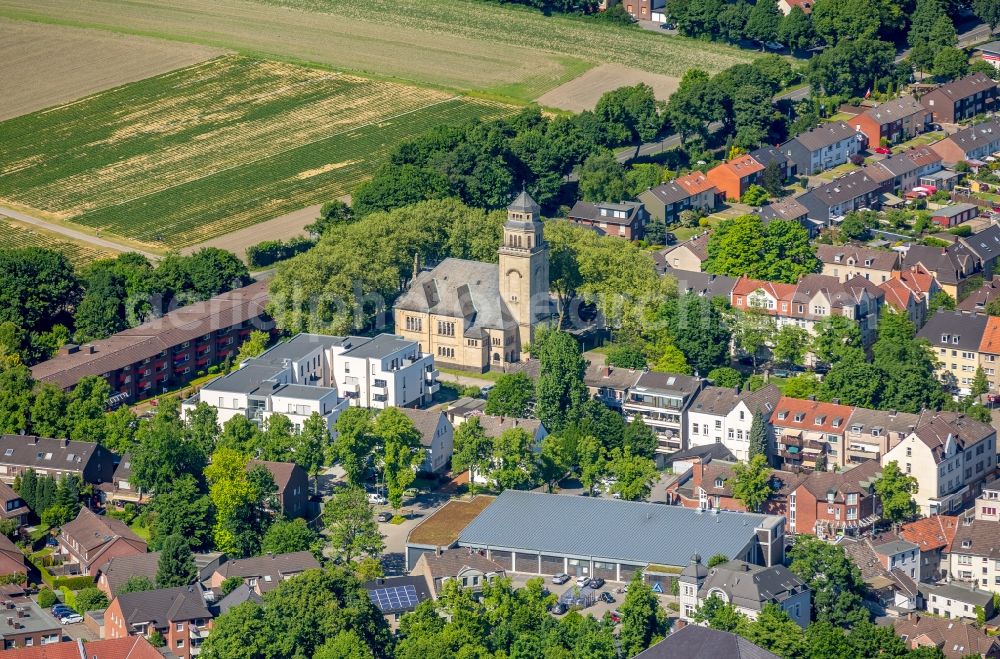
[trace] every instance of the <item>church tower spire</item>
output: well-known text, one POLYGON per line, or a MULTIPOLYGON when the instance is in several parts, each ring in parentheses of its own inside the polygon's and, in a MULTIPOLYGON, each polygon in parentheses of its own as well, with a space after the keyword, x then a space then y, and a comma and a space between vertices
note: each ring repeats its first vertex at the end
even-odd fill
POLYGON ((524 189, 507 208, 508 216, 503 231, 503 243, 499 250, 499 285, 502 301, 518 325, 518 354, 533 341, 535 324, 548 313, 549 293, 548 251, 544 238, 539 206, 524 189))

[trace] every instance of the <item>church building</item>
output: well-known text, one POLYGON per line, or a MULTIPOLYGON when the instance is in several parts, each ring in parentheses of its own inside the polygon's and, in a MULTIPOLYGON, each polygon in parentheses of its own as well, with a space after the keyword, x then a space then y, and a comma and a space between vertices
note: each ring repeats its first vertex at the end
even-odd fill
POLYGON ((550 318, 548 256, 538 204, 523 190, 509 207, 497 264, 453 258, 446 259, 431 270, 420 272, 394 306, 395 332, 418 343, 421 351, 431 353, 437 363, 450 367, 482 372, 520 361, 524 358, 523 351, 533 341, 535 328, 550 318))

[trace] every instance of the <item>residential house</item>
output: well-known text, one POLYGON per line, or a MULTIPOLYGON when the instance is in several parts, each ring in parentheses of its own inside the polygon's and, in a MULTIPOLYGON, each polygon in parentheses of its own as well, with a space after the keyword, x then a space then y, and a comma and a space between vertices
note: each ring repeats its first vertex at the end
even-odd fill
POLYGON ((901 269, 908 269, 914 266, 921 266, 935 278, 938 288, 956 299, 964 296, 964 292, 970 287, 970 281, 978 272, 978 258, 961 243, 957 243, 949 247, 942 248, 919 245, 910 245, 905 248, 901 269))
POLYGON ((774 449, 771 453, 780 468, 802 467, 821 471, 844 466, 843 454, 844 434, 848 421, 853 411, 851 407, 838 404, 790 398, 782 396, 770 418, 774 431, 774 449))
POLYGON ((393 632, 398 628, 400 618, 406 613, 412 612, 421 603, 433 598, 424 578, 420 576, 393 576, 391 577, 380 577, 363 584, 372 602, 380 610, 393 632))
POLYGON ((778 167, 783 181, 790 179, 798 174, 797 167, 786 152, 781 151, 781 147, 763 146, 749 153, 749 155, 766 168, 773 163, 778 167))
POLYGON ((274 511, 287 518, 302 518, 313 519, 309 506, 310 485, 309 476, 301 466, 291 462, 252 460, 247 465, 248 471, 256 466, 263 466, 271 475, 277 488, 278 511, 274 511))
POLYGON ((890 534, 885 536, 855 538, 851 537, 840 537, 836 543, 843 548, 847 556, 858 568, 870 594, 884 607, 900 611, 913 611, 919 607, 919 589, 917 582, 920 560, 918 547, 912 543, 902 540, 890 534))
POLYGON ((12 575, 19 574, 27 577, 28 570, 27 563, 24 553, 5 535, 0 534, 0 577, 8 577, 12 575))
POLYGON ((975 518, 988 521, 1000 521, 1000 483, 1000 479, 993 477, 983 484, 981 494, 976 498, 974 512, 975 518))
MULTIPOLYGON (((964 395, 969 395, 976 371, 981 364, 980 348, 984 338, 993 339, 992 334, 987 334, 988 317, 981 314, 972 314, 956 311, 940 311, 929 319, 922 329, 916 334, 918 338, 926 339, 930 344, 938 363, 936 374, 940 381, 964 395)), ((1000 351, 1000 344, 992 347, 988 340, 986 349, 1000 351)), ((993 368, 995 361, 989 361, 984 367, 993 368)))
POLYGON ((535 329, 551 317, 549 293, 549 262, 539 205, 523 190, 509 207, 497 264, 451 258, 446 259, 431 270, 418 273, 394 305, 395 330, 415 344, 418 351, 427 351, 440 362, 459 368, 482 372, 494 367, 500 368, 521 361, 524 348, 533 342, 535 329))
POLYGON ((755 413, 760 413, 768 426, 771 413, 781 396, 780 391, 772 384, 753 392, 725 387, 709 386, 702 388, 697 394, 688 409, 689 434, 687 443, 689 448, 709 444, 722 444, 741 461, 748 460, 750 451, 750 432, 755 413))
POLYGON ((988 315, 986 325, 979 344, 979 363, 989 383, 990 391, 1000 390, 1000 341, 1000 318, 988 315))
POLYGON ((950 166, 959 162, 980 161, 994 153, 1000 150, 1000 117, 995 117, 980 123, 976 123, 948 136, 932 145, 933 149, 942 156, 943 162, 950 166))
POLYGON ((1000 257, 1000 225, 992 224, 978 232, 966 237, 959 237, 959 242, 977 258, 976 270, 985 278, 991 278, 995 274, 997 261, 1000 257))
POLYGON ((111 386, 114 403, 129 403, 180 388, 201 371, 235 357, 241 344, 253 330, 273 331, 274 326, 265 309, 268 302, 267 282, 258 282, 175 310, 135 327, 103 339, 80 346, 72 344, 63 346, 55 357, 32 367, 32 377, 42 383, 50 383, 64 390, 71 390, 83 377, 97 375, 105 378, 111 386))
POLYGON ((1000 593, 1000 548, 997 542, 1000 532, 1000 522, 983 519, 977 519, 972 515, 960 517, 948 557, 948 576, 953 580, 970 584, 991 592, 1000 593))
POLYGON ((141 637, 122 639, 109 639, 89 641, 81 639, 77 640, 59 641, 57 637, 54 641, 41 645, 33 645, 17 649, 8 650, 3 654, 4 659, 162 659, 162 655, 145 639, 141 637))
POLYGON ((874 484, 881 474, 882 468, 877 461, 871 460, 842 471, 834 472, 816 471, 799 480, 788 494, 787 516, 790 532, 832 538, 840 534, 855 534, 874 524, 881 516, 881 504, 874 490, 874 484))
POLYGON ((702 379, 678 374, 651 372, 643 372, 630 390, 623 406, 623 412, 629 423, 639 417, 658 437, 657 457, 661 461, 664 454, 687 448, 685 428, 687 427, 687 409, 702 386, 702 379))
POLYGON ((887 618, 883 624, 892 626, 896 635, 902 637, 908 648, 935 647, 941 651, 946 659, 965 659, 971 656, 979 656, 985 659, 1000 659, 1000 640, 973 626, 948 619, 912 614, 901 618, 887 618))
POLYGON ((980 207, 973 204, 965 203, 959 203, 950 205, 931 211, 931 221, 943 228, 949 228, 973 219, 979 216, 980 212, 980 207))
POLYGON ((974 622, 977 618, 977 610, 982 609, 986 620, 994 617, 993 593, 988 590, 979 589, 973 584, 969 586, 958 583, 945 583, 934 585, 921 585, 921 590, 924 591, 925 607, 928 612, 947 618, 963 618, 974 622))
POLYGON ((627 13, 637 20, 646 21, 658 20, 656 16, 662 14, 665 4, 665 0, 620 0, 627 13))
MULTIPOLYGON (((756 645, 736 634, 717 630, 699 625, 685 625, 669 634, 662 640, 637 655, 634 659, 675 659, 682 656, 691 659, 708 659, 718 657, 726 657, 744 659, 779 659, 778 656, 756 645)), ((782 4, 787 2, 796 3, 800 0, 781 0, 782 4)))
POLYGON ((827 226, 839 221, 849 212, 858 210, 879 208, 882 185, 868 174, 866 170, 856 170, 810 190, 798 197, 798 201, 809 210, 808 218, 827 226))
MULTIPOLYGON (((964 173, 948 169, 943 169, 936 172, 920 176, 919 185, 932 188, 936 191, 952 191, 959 185, 964 175, 964 173)), ((931 145, 932 150, 934 145, 931 145)))
POLYGON ((114 455, 96 443, 37 437, 29 435, 0 435, 0 481, 9 485, 31 468, 40 476, 50 476, 57 479, 70 474, 79 476, 84 483, 98 484, 111 480, 114 469, 114 455))
POLYGON ((113 600, 131 577, 145 577, 155 584, 158 567, 160 552, 150 552, 146 553, 122 556, 107 561, 98 571, 96 582, 96 586, 107 595, 109 601, 113 600))
POLYGON ((213 615, 207 606, 202 588, 197 584, 121 594, 112 601, 104 612, 104 633, 106 638, 116 639, 137 636, 148 638, 155 630, 165 641, 164 648, 178 659, 189 659, 199 654, 201 645, 210 632, 213 621, 213 615))
POLYGON ((717 275, 708 273, 675 269, 667 267, 660 274, 673 277, 676 281, 678 294, 694 293, 703 297, 722 297, 729 301, 736 279, 723 275, 717 275))
POLYGON ((702 267, 708 256, 707 246, 709 235, 707 231, 679 244, 665 249, 661 253, 661 258, 666 267, 687 271, 702 271, 702 267))
POLYGON ((721 443, 717 444, 713 443, 689 448, 670 455, 666 463, 673 473, 681 478, 677 480, 682 480, 693 468, 695 463, 707 464, 715 460, 732 463, 736 462, 736 456, 721 443))
POLYGON ((798 135, 781 146, 781 148, 795 166, 799 175, 813 175, 847 162, 864 148, 863 136, 860 136, 843 121, 825 122, 798 135))
POLYGON ((861 464, 871 461, 878 462, 889 450, 893 448, 914 430, 919 421, 919 414, 903 413, 893 410, 874 410, 856 407, 850 417, 845 435, 845 464, 861 464))
POLYGON ((695 171, 640 193, 638 197, 645 207, 650 217, 663 221, 669 225, 677 222, 683 210, 712 211, 719 205, 720 192, 702 172, 695 171))
POLYGON ((624 401, 627 397, 630 389, 635 386, 642 372, 634 369, 626 369, 617 367, 588 363, 584 376, 584 381, 590 397, 614 409, 620 410, 624 401))
POLYGON ((213 609, 217 610, 218 616, 224 614, 233 608, 247 602, 252 602, 259 605, 263 604, 263 598, 250 586, 244 583, 238 586, 220 599, 213 605, 213 609))
POLYGON ((957 303, 956 310, 968 313, 986 313, 986 307, 995 299, 1000 295, 1000 276, 994 275, 992 278, 986 279, 980 287, 969 292, 966 298, 957 303))
POLYGON ((849 120, 856 131, 864 134, 869 145, 874 147, 883 143, 892 144, 906 140, 926 131, 932 122, 932 113, 911 96, 904 96, 875 106, 849 120))
POLYGON ((817 323, 833 315, 844 316, 858 323, 863 342, 867 345, 873 343, 876 337, 878 320, 885 295, 879 287, 859 275, 843 282, 836 277, 826 275, 810 274, 801 278, 797 284, 787 284, 757 280, 741 277, 733 290, 731 304, 736 309, 756 308, 774 316, 778 326, 795 325, 803 328, 813 334, 817 323))
POLYGON ((1000 70, 1000 41, 991 41, 991 42, 978 46, 974 50, 981 58, 983 60, 1000 70))
MULTIPOLYGON (((733 493, 734 466, 738 463, 731 461, 712 459, 709 455, 702 458, 694 458, 690 460, 691 467, 666 488, 666 502, 671 505, 676 505, 691 509, 710 511, 724 510, 728 511, 747 512, 747 508, 733 493)), ((787 516, 789 495, 795 489, 805 476, 787 471, 773 470, 769 477, 772 492, 760 511, 765 514, 787 516)))
POLYGON ((944 579, 948 575, 949 556, 958 524, 958 516, 932 515, 902 524, 899 530, 900 537, 918 546, 920 550, 921 563, 919 573, 919 581, 932 582, 944 579))
POLYGON ((857 275, 878 284, 888 281, 899 266, 900 256, 898 252, 870 248, 860 245, 850 243, 845 245, 832 245, 820 244, 816 246, 817 256, 823 264, 822 274, 835 277, 844 283, 857 275))
POLYGON ((885 304, 897 312, 906 314, 908 318, 918 329, 923 326, 926 319, 927 306, 925 298, 920 294, 915 292, 906 286, 900 278, 892 277, 885 282, 878 285, 885 295, 885 304))
POLYGON ((740 200, 750 185, 756 184, 765 167, 750 155, 744 155, 725 162, 713 168, 707 172, 708 180, 723 194, 727 200, 740 200))
POLYGON ((121 509, 126 503, 145 504, 149 502, 150 494, 134 483, 132 477, 132 461, 130 453, 124 453, 116 468, 110 482, 101 484, 96 488, 100 491, 102 500, 105 504, 112 504, 121 509))
POLYGON ((779 0, 778 7, 785 16, 789 15, 793 7, 799 7, 804 13, 809 14, 811 13, 813 4, 812 0, 779 0))
POLYGON ((932 120, 937 123, 957 123, 994 109, 995 100, 997 95, 997 83, 989 76, 983 73, 974 73, 945 84, 924 94, 920 99, 921 104, 932 113, 932 120))
POLYGON ((442 474, 446 471, 452 456, 454 443, 454 428, 443 412, 439 410, 422 410, 403 408, 403 413, 409 418, 421 435, 421 443, 425 452, 425 459, 418 469, 422 473, 438 475, 442 474))
POLYGON ((910 191, 919 185, 922 178, 934 174, 943 168, 942 157, 932 149, 926 146, 922 146, 903 151, 865 167, 865 170, 871 178, 881 184, 883 192, 902 194, 910 191))
POLYGON ((803 628, 807 627, 811 618, 811 591, 802 580, 781 564, 765 567, 738 560, 733 560, 708 569, 701 564, 701 557, 696 553, 681 573, 679 591, 680 617, 687 622, 693 622, 695 610, 709 598, 714 596, 733 606, 735 610, 754 621, 765 605, 773 604, 785 611, 794 622, 803 628))
POLYGON ((27 523, 27 518, 30 511, 27 505, 17 492, 5 483, 0 480, 0 517, 1 519, 14 521, 19 527, 27 523))
POLYGON ((954 512, 971 503, 979 493, 982 484, 994 475, 996 468, 996 432, 990 425, 979 422, 961 413, 949 412, 924 412, 914 431, 882 457, 883 466, 892 461, 896 461, 902 471, 916 478, 919 485, 914 497, 920 512, 925 515, 954 512))
POLYGON ((643 238, 647 216, 646 210, 642 203, 632 202, 620 202, 616 203, 606 202, 593 203, 584 201, 577 201, 567 215, 567 220, 572 223, 594 229, 600 235, 619 237, 629 240, 638 240, 643 238))
POLYGON ((147 543, 122 522, 106 515, 99 516, 83 506, 74 520, 63 525, 58 536, 58 552, 66 556, 68 564, 75 564, 80 575, 95 575, 110 560, 117 557, 147 553, 147 543))
POLYGON ((506 574, 503 566, 486 557, 485 552, 465 548, 439 549, 434 552, 428 552, 421 555, 409 575, 423 577, 426 581, 426 585, 434 599, 440 597, 444 583, 450 580, 460 583, 463 589, 475 593, 481 592, 483 585, 498 578, 504 578, 506 574))
POLYGON ((52 644, 59 643, 62 637, 62 628, 58 620, 25 595, 14 598, 5 596, 0 601, 0 615, 6 618, 6 624, 0 624, 0 649, 5 651, 23 648, 46 648, 52 644))
POLYGON ((775 220, 797 221, 806 230, 810 238, 816 238, 827 223, 814 220, 809 218, 809 209, 802 204, 797 197, 786 197, 772 202, 762 207, 759 214, 765 226, 775 220))
POLYGON ((310 569, 316 569, 321 566, 308 550, 281 554, 269 554, 261 556, 239 559, 229 559, 214 567, 208 575, 202 572, 206 587, 219 590, 226 579, 232 577, 240 577, 261 596, 277 587, 281 581, 286 580, 310 569))

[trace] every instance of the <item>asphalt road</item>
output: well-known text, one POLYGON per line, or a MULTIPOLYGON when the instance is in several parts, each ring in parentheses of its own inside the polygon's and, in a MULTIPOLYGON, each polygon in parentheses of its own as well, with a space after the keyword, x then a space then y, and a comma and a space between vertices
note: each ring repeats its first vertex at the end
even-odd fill
POLYGON ((74 240, 117 251, 135 251, 154 261, 159 260, 161 256, 139 250, 114 242, 71 229, 60 224, 54 223, 8 208, 0 206, 0 214, 23 223, 32 225, 45 230, 63 235, 74 240))

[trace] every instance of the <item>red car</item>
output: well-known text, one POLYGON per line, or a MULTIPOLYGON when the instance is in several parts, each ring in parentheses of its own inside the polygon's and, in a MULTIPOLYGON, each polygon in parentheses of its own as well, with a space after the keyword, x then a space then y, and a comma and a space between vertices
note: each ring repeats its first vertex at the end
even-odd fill
POLYGON ((891 149, 887 147, 881 147, 881 146, 874 149, 875 153, 886 155, 891 155, 892 153, 891 149))
POLYGON ((621 621, 621 614, 616 610, 612 611, 608 614, 611 620, 615 624, 619 624, 621 621))

